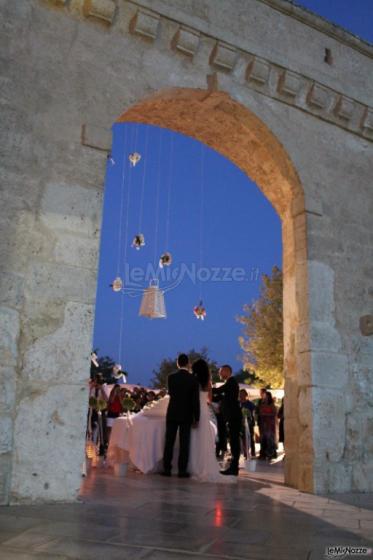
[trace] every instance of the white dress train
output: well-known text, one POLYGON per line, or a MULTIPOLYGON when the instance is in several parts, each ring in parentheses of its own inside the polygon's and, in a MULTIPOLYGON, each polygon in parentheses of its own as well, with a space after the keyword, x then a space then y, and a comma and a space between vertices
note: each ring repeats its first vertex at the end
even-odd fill
POLYGON ((224 475, 220 474, 220 468, 215 453, 215 447, 216 429, 210 418, 210 409, 208 403, 208 392, 200 391, 200 420, 197 428, 192 428, 191 435, 188 469, 192 477, 201 482, 226 483, 233 483, 237 482, 237 477, 224 475))

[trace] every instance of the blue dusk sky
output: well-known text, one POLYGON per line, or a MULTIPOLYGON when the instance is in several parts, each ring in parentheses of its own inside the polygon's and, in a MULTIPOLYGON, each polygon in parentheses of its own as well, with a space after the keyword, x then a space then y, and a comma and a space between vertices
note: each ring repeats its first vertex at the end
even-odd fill
MULTIPOLYGON (((106 177, 93 348, 99 348, 99 356, 108 355, 120 362, 129 374, 128 382, 148 384, 153 371, 164 357, 175 357, 178 352, 207 347, 211 358, 220 363, 230 363, 235 371, 241 368, 238 338, 243 327, 235 320, 245 303, 250 303, 258 297, 262 274, 268 274, 274 265, 282 266, 281 222, 275 211, 254 183, 228 160, 197 141, 171 131, 151 126, 134 124, 115 124, 113 128, 113 164, 108 162, 106 177), (147 287, 155 270, 158 275, 160 287, 165 290, 167 319, 151 320, 138 316, 143 289, 147 287), (205 321, 198 321, 193 314, 193 308, 202 299, 208 315, 205 321), (171 267, 160 270, 158 266, 159 255, 169 250, 173 258, 171 267), (123 278, 126 289, 123 294, 113 292, 110 286, 116 276, 123 278), (133 236, 141 232, 145 237, 145 246, 138 251, 131 247, 133 236), (128 154, 135 151, 143 156, 135 168, 130 165, 128 154)), ((373 42, 373 0, 299 0, 298 3, 369 41, 373 42)))

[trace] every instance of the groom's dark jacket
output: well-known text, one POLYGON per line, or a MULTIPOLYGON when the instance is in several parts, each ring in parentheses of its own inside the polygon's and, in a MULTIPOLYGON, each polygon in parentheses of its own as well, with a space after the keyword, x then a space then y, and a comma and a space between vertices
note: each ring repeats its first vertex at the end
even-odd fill
POLYGON ((189 423, 198 422, 200 417, 199 385, 196 379, 185 369, 180 369, 176 372, 168 376, 168 390, 170 397, 166 418, 168 422, 185 423, 189 423))
POLYGON ((227 421, 240 419, 242 416, 238 398, 239 398, 239 386, 237 381, 232 375, 223 385, 218 388, 214 388, 213 391, 214 400, 220 401, 221 405, 221 412, 227 421))

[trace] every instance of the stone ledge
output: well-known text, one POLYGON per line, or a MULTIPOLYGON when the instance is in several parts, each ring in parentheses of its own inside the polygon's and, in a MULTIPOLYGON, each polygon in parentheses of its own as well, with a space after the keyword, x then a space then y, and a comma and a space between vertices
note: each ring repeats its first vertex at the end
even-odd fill
POLYGON ((197 51, 199 44, 200 40, 200 36, 199 32, 180 26, 171 42, 171 47, 185 54, 190 56, 194 56, 197 51))
POLYGON ((132 34, 136 34, 141 36, 147 39, 155 40, 157 36, 160 22, 160 16, 157 14, 146 12, 139 8, 137 12, 130 22, 129 29, 132 34))
POLYGON ((81 131, 81 141, 82 145, 106 152, 110 151, 112 142, 111 133, 110 129, 91 124, 83 124, 81 131))

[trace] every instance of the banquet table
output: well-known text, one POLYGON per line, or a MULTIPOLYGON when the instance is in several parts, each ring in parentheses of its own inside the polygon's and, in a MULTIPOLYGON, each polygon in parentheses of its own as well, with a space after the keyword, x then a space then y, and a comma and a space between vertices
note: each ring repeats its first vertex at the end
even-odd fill
MULTIPOLYGON (((165 418, 165 409, 168 403, 168 397, 165 397, 152 408, 148 410, 144 410, 136 414, 129 414, 120 417, 115 420, 112 427, 108 452, 108 460, 111 465, 116 466, 130 463, 145 474, 161 470, 164 447, 166 425, 165 418)), ((175 445, 175 453, 177 452, 175 445)))

